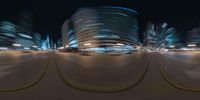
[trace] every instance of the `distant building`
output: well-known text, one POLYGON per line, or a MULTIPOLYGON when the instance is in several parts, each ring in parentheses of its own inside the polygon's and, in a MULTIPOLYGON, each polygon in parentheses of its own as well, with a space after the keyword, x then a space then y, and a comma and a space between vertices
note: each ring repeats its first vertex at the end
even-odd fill
POLYGON ((35 46, 34 38, 33 33, 33 15, 31 13, 27 12, 20 12, 19 14, 18 12, 17 27, 18 28, 16 33, 17 33, 16 39, 15 40, 15 44, 19 45, 21 46, 15 46, 15 49, 34 49, 33 46, 35 46))
POLYGON ((58 48, 63 46, 62 39, 58 39, 57 44, 57 46, 58 48))
POLYGON ((155 25, 153 23, 149 22, 146 27, 146 30, 144 32, 144 41, 143 41, 145 45, 146 45, 150 46, 151 44, 151 46, 156 44, 157 42, 157 34, 155 30, 155 25))
POLYGON ((44 40, 42 40, 41 45, 41 50, 48 50, 46 41, 44 40))
POLYGON ((167 23, 163 23, 156 25, 155 26, 152 22, 148 23, 145 31, 144 32, 144 45, 148 48, 152 50, 163 48, 180 48, 182 44, 180 43, 180 39, 176 29, 173 27, 169 27, 167 23))
POLYGON ((34 34, 33 29, 33 15, 31 13, 27 12, 19 12, 18 15, 17 19, 14 21, 15 23, 8 21, 0 21, 0 47, 6 47, 10 49, 16 49, 20 50, 29 49, 27 50, 31 49, 36 50, 39 46, 40 48, 41 41, 41 37, 38 33, 34 34))
POLYGON ((199 47, 200 45, 200 28, 193 28, 192 30, 187 33, 187 45, 190 47, 199 47))
POLYGON ((53 42, 50 38, 48 34, 47 34, 44 40, 41 40, 41 49, 44 50, 49 50, 53 48, 52 46, 54 45, 52 44, 53 42))
POLYGON ((27 35, 19 33, 18 33, 15 40, 15 44, 18 44, 22 46, 17 46, 16 49, 18 48, 22 49, 26 48, 31 49, 34 44, 34 41, 32 36, 27 35))
POLYGON ((38 33, 34 33, 34 38, 35 46, 37 46, 37 48, 41 48, 41 41, 42 43, 41 35, 38 33))

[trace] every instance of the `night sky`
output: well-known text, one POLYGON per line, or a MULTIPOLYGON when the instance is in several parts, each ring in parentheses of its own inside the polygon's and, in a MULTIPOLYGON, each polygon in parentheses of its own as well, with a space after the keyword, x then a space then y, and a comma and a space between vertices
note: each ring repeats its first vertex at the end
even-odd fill
POLYGON ((51 34, 51 35, 55 41, 56 40, 61 36, 60 33, 60 29, 64 21, 72 15, 78 8, 92 6, 104 6, 102 5, 111 6, 118 6, 127 7, 137 11, 139 14, 138 18, 140 26, 140 31, 141 33, 144 28, 145 25, 146 27, 147 22, 151 21, 155 23, 167 22, 168 23, 172 26, 176 27, 180 33, 184 35, 187 31, 191 30, 192 28, 200 26, 200 3, 196 1, 196 2, 192 0, 157 0, 4 0, 6 1, 1 0, 0 3, 0 18, 6 18, 6 17, 15 19, 15 14, 19 11, 28 11, 33 13, 34 15, 34 30, 37 32, 41 33, 43 35, 48 34, 46 33, 51 34))

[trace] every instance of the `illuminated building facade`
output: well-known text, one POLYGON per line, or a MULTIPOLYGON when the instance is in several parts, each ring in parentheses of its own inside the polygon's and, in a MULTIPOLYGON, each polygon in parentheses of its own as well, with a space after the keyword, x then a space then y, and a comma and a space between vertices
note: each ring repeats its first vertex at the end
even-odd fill
POLYGON ((13 45, 11 44, 13 44, 16 37, 17 26, 13 23, 8 21, 1 21, 0 24, 0 47, 9 47, 13 45))
POLYGON ((163 48, 173 48, 177 47, 176 48, 181 46, 180 41, 179 35, 174 27, 168 27, 170 26, 166 23, 162 23, 157 25, 154 25, 154 24, 150 22, 151 23, 148 23, 145 31, 144 32, 144 45, 149 49, 153 50, 163 48))
POLYGON ((62 29, 62 43, 63 41, 62 46, 65 48, 77 49, 78 47, 78 42, 75 32, 72 21, 69 19, 65 21, 63 25, 61 31, 62 29))
POLYGON ((17 23, 18 27, 18 32, 21 33, 31 36, 33 36, 33 14, 29 12, 21 11, 23 12, 19 12, 18 15, 18 19, 17 23))
POLYGON ((21 46, 15 46, 14 49, 32 49, 33 46, 35 46, 33 32, 33 15, 31 13, 27 12, 21 12, 19 13, 18 14, 18 20, 16 21, 17 23, 17 30, 16 34, 17 34, 15 41, 15 44, 19 44, 21 46))
POLYGON ((53 48, 52 45, 52 41, 53 43, 52 38, 51 40, 48 34, 47 34, 44 40, 41 40, 41 50, 49 50, 53 48))
POLYGON ((41 38, 40 34, 37 33, 33 35, 33 25, 32 14, 27 12, 20 12, 17 20, 13 22, 9 21, 0 21, 0 47, 6 49, 22 50, 26 49, 27 50, 32 49, 37 50, 41 43, 41 38))
POLYGON ((19 33, 16 38, 15 40, 15 44, 19 44, 22 45, 15 48, 16 49, 25 49, 23 48, 27 49, 31 49, 34 44, 34 42, 33 37, 25 35, 19 33))
POLYGON ((41 35, 38 33, 34 33, 34 43, 37 48, 41 48, 41 43, 42 39, 41 41, 41 35))
POLYGON ((152 46, 156 44, 157 42, 157 35, 155 29, 155 25, 153 23, 149 22, 147 25, 146 30, 144 32, 144 41, 143 41, 145 45, 150 46, 152 46))
POLYGON ((64 23, 62 29, 62 33, 69 34, 66 36, 62 35, 63 37, 64 42, 66 37, 69 41, 68 42, 69 46, 73 45, 77 46, 79 50, 92 51, 101 51, 105 52, 114 51, 134 50, 134 46, 138 46, 139 45, 138 32, 139 28, 138 27, 137 16, 137 12, 127 8, 119 7, 99 6, 101 7, 87 8, 82 8, 77 11, 72 17, 72 21, 70 24, 69 20, 64 23), (71 45, 70 42, 70 38, 71 40, 71 45))

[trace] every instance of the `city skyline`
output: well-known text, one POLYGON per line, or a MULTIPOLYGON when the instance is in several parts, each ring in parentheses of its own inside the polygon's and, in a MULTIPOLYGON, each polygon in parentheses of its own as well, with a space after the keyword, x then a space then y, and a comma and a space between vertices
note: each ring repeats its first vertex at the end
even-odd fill
POLYGON ((191 1, 157 0, 150 0, 146 1, 140 0, 103 0, 99 1, 95 0, 23 0, 13 1, 7 0, 4 2, 0 2, 0 99, 3 100, 199 100, 200 96, 200 22, 199 3, 191 1))
POLYGON ((186 34, 186 32, 191 30, 193 28, 198 27, 199 23, 200 14, 198 14, 198 3, 192 2, 191 2, 168 0, 161 1, 157 0, 149 1, 137 0, 131 1, 127 0, 123 1, 114 1, 116 2, 100 0, 99 2, 90 0, 85 1, 71 0, 66 1, 62 0, 58 1, 49 1, 45 0, 41 1, 37 0, 31 1, 12 1, 12 3, 8 1, 10 0, 4 2, 4 1, 0 4, 2 9, 1 14, 0 13, 0 18, 10 17, 14 19, 15 19, 15 13, 19 11, 24 11, 22 10, 28 11, 34 14, 35 21, 34 22, 35 26, 34 30, 42 34, 44 34, 50 33, 50 35, 55 39, 53 40, 57 40, 61 37, 60 33, 60 28, 65 20, 67 19, 79 8, 91 6, 92 7, 99 6, 103 6, 107 5, 112 6, 120 6, 129 8, 138 11, 139 25, 140 28, 139 33, 142 33, 145 28, 147 23, 150 21, 157 23, 167 22, 168 23, 174 27, 182 34, 186 34), (6 10, 2 10, 4 9, 6 7, 6 10), (10 5, 9 7, 5 6, 10 5))

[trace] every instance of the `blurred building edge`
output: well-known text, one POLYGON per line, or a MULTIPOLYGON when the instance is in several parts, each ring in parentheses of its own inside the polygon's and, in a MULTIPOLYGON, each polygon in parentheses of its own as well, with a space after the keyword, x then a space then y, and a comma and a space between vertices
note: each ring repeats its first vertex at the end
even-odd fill
POLYGON ((27 35, 33 36, 33 32, 34 33, 33 31, 34 27, 33 28, 34 24, 33 22, 34 22, 33 16, 34 17, 32 13, 24 11, 22 11, 18 13, 18 19, 17 23, 18 27, 18 31, 23 33, 27 35))
POLYGON ((34 44, 33 34, 32 30, 33 32, 32 28, 33 30, 32 26, 33 28, 32 22, 33 24, 33 15, 31 13, 27 12, 26 12, 22 11, 24 12, 19 12, 18 15, 17 24, 18 28, 17 33, 18 34, 15 40, 16 45, 17 44, 19 44, 22 46, 15 46, 15 49, 21 49, 25 48, 27 49, 31 49, 34 44))
POLYGON ((53 42, 51 38, 50 38, 48 34, 45 36, 45 39, 42 39, 41 42, 41 50, 51 50, 53 47, 53 42))
POLYGON ((73 25, 73 22, 69 19, 67 20, 66 20, 62 26, 61 30, 62 32, 62 47, 60 47, 64 49, 62 50, 69 51, 77 51, 78 49, 78 42, 75 32, 73 25))
POLYGON ((33 15, 31 13, 27 12, 21 12, 18 14, 18 18, 17 20, 13 22, 9 21, 0 21, 0 47, 1 47, 13 50, 40 50, 41 46, 41 35, 38 33, 34 33, 33 28, 33 15))
POLYGON ((16 35, 17 27, 14 23, 7 21, 1 21, 0 24, 0 47, 9 47, 10 48, 11 47, 14 42, 15 44, 15 40, 17 33, 16 35))
POLYGON ((63 44, 62 39, 58 39, 57 44, 57 46, 58 48, 63 46, 63 44))
POLYGON ((191 48, 193 48, 200 47, 200 28, 193 28, 192 30, 187 33, 187 46, 191 48))
POLYGON ((146 27, 146 29, 143 34, 144 36, 144 41, 143 42, 144 46, 148 47, 149 48, 153 49, 154 46, 157 42, 157 38, 155 30, 155 25, 151 22, 149 22, 146 27))
POLYGON ((72 20, 66 20, 62 27, 62 35, 63 47, 74 48, 78 48, 80 52, 81 51, 92 51, 101 53, 102 52, 127 52, 135 50, 140 44, 140 42, 138 38, 138 32, 139 28, 138 27, 137 14, 138 13, 133 10, 126 8, 121 7, 105 6, 99 6, 101 7, 82 8, 77 11, 72 17, 72 20))
POLYGON ((146 30, 144 32, 144 45, 147 49, 148 50, 160 50, 164 48, 165 49, 177 49, 183 47, 182 43, 180 41, 180 37, 177 31, 174 27, 169 27, 167 23, 162 23, 155 26, 152 22, 149 22, 147 25, 146 30))
POLYGON ((35 32, 34 35, 34 37, 35 47, 39 49, 40 51, 41 47, 42 38, 41 35, 39 33, 35 32))

